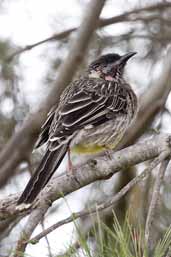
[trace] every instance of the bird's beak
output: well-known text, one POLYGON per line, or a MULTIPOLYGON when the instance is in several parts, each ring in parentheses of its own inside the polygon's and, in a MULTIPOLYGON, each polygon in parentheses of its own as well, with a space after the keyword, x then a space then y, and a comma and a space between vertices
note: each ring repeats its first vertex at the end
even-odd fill
POLYGON ((128 60, 136 54, 138 53, 135 52, 130 52, 126 54, 121 57, 118 64, 121 65, 125 65, 128 60))

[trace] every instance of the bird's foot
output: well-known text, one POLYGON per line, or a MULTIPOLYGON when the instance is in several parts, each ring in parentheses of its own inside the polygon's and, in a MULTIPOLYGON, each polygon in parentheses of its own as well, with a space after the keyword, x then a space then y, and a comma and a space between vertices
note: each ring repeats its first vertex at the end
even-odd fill
POLYGON ((79 186, 81 185, 78 179, 77 178, 75 170, 76 171, 75 167, 74 169, 72 165, 72 171, 71 169, 67 170, 67 174, 68 178, 72 180, 73 182, 77 182, 75 183, 80 185, 79 186))
POLYGON ((69 148, 68 153, 68 165, 67 172, 67 176, 75 182, 80 185, 80 183, 76 176, 76 171, 75 173, 76 169, 73 165, 72 160, 71 162, 70 150, 69 148))
POLYGON ((68 165, 67 174, 69 175, 74 174, 74 167, 72 163, 71 156, 70 147, 68 150, 68 165))
POLYGON ((67 173, 69 174, 73 174, 75 171, 75 169, 72 163, 71 159, 68 159, 68 166, 67 173))
POLYGON ((108 161, 109 159, 111 161, 113 158, 113 150, 109 149, 105 150, 105 155, 108 161))
POLYGON ((76 169, 75 168, 72 163, 71 159, 69 158, 68 157, 68 162, 67 175, 70 175, 68 176, 73 175, 74 175, 76 169))
POLYGON ((75 173, 76 169, 75 167, 74 167, 70 158, 68 158, 68 164, 67 173, 66 171, 68 178, 69 176, 69 179, 73 180, 75 182, 80 185, 80 183, 77 178, 76 175, 76 171, 75 173))

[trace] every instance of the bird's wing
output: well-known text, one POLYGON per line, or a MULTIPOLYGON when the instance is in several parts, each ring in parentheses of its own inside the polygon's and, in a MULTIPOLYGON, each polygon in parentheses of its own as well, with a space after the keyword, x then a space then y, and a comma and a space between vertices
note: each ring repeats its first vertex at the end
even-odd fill
POLYGON ((118 84, 114 82, 109 82, 102 80, 96 81, 88 80, 84 83, 90 83, 91 81, 91 87, 86 87, 84 86, 83 90, 78 91, 68 98, 65 103, 61 105, 55 119, 53 121, 49 138, 49 147, 52 151, 56 149, 60 145, 67 142, 73 136, 75 132, 83 128, 87 125, 97 126, 107 121, 113 117, 115 113, 125 113, 126 109, 126 90, 122 87, 118 86, 118 84), (97 83, 93 85, 92 83, 97 83))
POLYGON ((57 105, 54 105, 49 112, 47 116, 47 118, 43 125, 42 125, 40 134, 39 135, 38 139, 36 143, 35 148, 38 148, 39 147, 48 141, 49 135, 49 133, 50 127, 54 118, 56 109, 57 109, 57 105))

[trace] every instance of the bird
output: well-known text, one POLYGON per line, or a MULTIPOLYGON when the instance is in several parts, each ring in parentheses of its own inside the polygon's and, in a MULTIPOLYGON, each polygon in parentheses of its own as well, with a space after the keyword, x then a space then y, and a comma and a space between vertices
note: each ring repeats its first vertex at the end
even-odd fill
POLYGON ((69 84, 60 96, 59 104, 54 105, 48 114, 45 122, 43 125, 35 149, 46 143, 47 147, 46 151, 39 165, 30 179, 19 199, 16 205, 25 204, 31 204, 50 179, 59 166, 65 155, 69 151, 79 154, 88 154, 101 152, 116 148, 118 144, 123 137, 126 131, 135 117, 137 112, 137 97, 131 86, 127 83, 124 77, 124 70, 128 60, 136 54, 136 52, 130 52, 123 55, 115 53, 110 53, 103 55, 92 61, 83 75, 69 84))

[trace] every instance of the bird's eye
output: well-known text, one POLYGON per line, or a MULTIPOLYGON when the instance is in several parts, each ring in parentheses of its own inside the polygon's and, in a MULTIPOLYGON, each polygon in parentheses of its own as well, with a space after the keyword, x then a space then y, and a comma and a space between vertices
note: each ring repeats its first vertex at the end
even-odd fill
POLYGON ((100 69, 100 66, 98 66, 100 65, 96 66, 93 68, 97 71, 101 70, 100 69))

